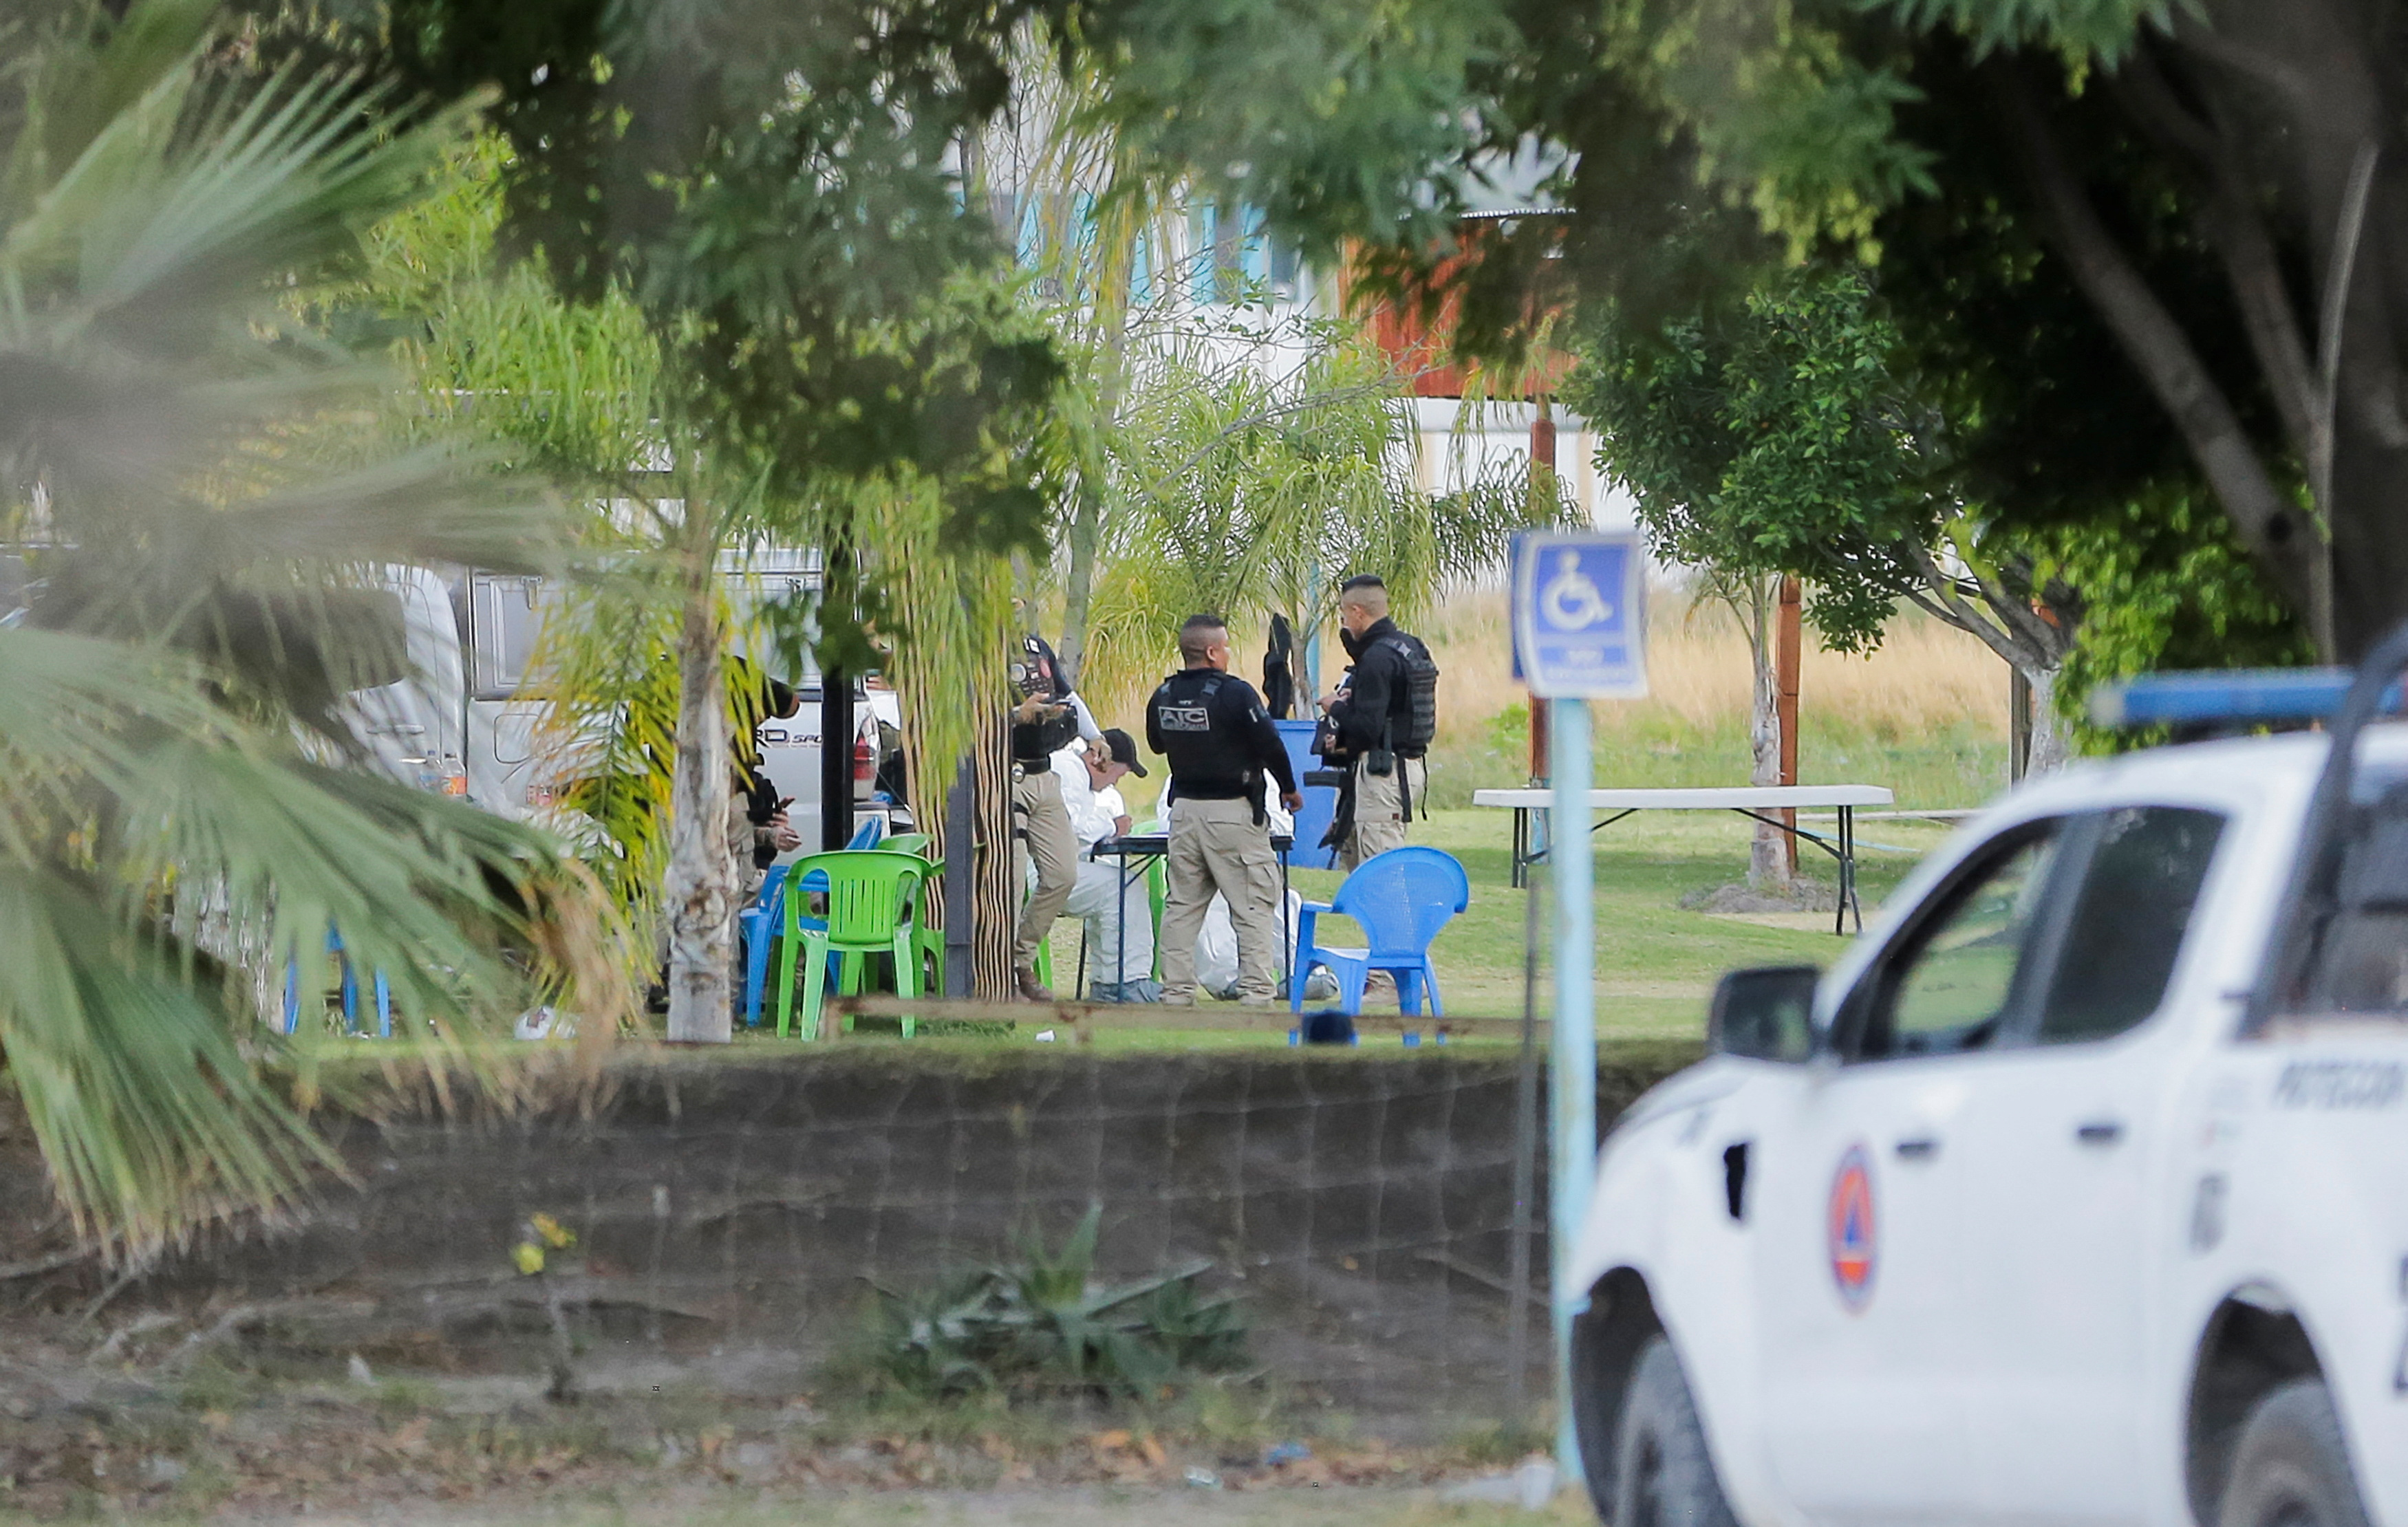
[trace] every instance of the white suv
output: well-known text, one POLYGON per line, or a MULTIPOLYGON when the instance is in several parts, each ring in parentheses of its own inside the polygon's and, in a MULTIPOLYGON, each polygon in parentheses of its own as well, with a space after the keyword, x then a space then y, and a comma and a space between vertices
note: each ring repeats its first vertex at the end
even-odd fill
POLYGON ((1589 1304, 1575 1324, 1573 1388, 1589 1486, 1612 1527, 1799 1523, 2347 1527, 2408 1520, 2408 726, 2362 727, 2383 687, 2362 676, 2335 732, 2168 748, 2073 768, 2008 796, 1922 865, 1833 969, 1737 972, 1717 993, 1709 1059, 1648 1093, 1607 1139, 1574 1267, 1589 1304))

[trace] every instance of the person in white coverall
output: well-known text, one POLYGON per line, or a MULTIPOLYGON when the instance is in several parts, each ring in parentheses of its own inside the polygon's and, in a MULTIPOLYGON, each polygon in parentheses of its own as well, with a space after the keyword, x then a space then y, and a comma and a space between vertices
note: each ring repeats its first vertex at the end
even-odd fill
POLYGON ((1133 861, 1125 885, 1119 859, 1092 857, 1096 842, 1128 834, 1132 822, 1116 787, 1121 778, 1147 773, 1126 731, 1105 729, 1096 740, 1071 743, 1053 754, 1052 764, 1079 849, 1076 880, 1065 910, 1084 920, 1088 966, 1093 973, 1089 1000, 1103 1002, 1153 1002, 1159 994, 1152 976, 1154 940, 1145 878, 1133 861))

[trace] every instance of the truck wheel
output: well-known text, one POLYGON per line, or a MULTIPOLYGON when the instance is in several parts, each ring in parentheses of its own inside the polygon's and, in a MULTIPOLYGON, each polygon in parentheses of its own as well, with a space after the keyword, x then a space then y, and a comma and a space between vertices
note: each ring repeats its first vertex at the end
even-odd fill
POLYGON ((1737 1527, 1710 1457, 1692 1397, 1672 1346, 1660 1334, 1647 1340, 1636 1359, 1615 1437, 1610 1498, 1597 1502, 1612 1527, 1737 1527))
POLYGON ((2338 1418, 2324 1382, 2312 1377, 2295 1380, 2272 1391, 2253 1408, 2242 1432, 2219 1513, 2219 1527, 2367 1527, 2367 1520, 2353 1479, 2338 1418))

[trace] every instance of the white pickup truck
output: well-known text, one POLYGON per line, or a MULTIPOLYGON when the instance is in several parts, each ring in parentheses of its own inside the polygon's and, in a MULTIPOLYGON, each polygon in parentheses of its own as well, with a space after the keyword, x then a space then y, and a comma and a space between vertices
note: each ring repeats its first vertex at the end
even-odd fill
MULTIPOLYGON (((2408 725, 2369 724, 2385 689, 2371 662, 2328 731, 2157 749, 2071 768, 2006 796, 1922 864, 1833 968, 1735 972, 1716 993, 1708 1059, 1651 1091, 1608 1136, 1572 1266, 1588 1305, 1575 1320, 1571 1387, 1585 1477, 1612 1527, 1846 1524, 2408 1527, 2408 725)), ((2380 655, 2397 675, 2408 642, 2380 655)))

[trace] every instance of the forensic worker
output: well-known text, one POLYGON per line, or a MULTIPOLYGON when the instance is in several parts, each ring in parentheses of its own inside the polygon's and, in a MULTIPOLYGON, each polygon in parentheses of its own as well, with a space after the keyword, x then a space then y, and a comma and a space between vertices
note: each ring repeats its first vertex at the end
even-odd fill
POLYGON ((1027 865, 1035 868, 1035 883, 1022 910, 1014 950, 1014 971, 1018 994, 1025 1001, 1049 1002, 1054 996, 1036 978, 1036 959, 1076 887, 1078 847, 1052 757, 1078 736, 1096 741, 1102 735, 1085 704, 1062 679, 1057 659, 1040 637, 1023 637, 1021 656, 1010 665, 1024 700, 1009 714, 1016 848, 1025 856, 1014 859, 1024 883, 1027 865))
POLYGON ((1126 876, 1119 860, 1096 858, 1096 844, 1127 835, 1134 824, 1116 786, 1127 775, 1147 776, 1133 738, 1125 730, 1106 728, 1097 742, 1073 742, 1054 754, 1053 765, 1080 849, 1076 881, 1066 909, 1083 920, 1089 963, 1096 972, 1087 997, 1096 1002, 1154 1002, 1159 992, 1153 979, 1154 935, 1143 875, 1126 876))
POLYGON ((1321 703, 1334 723, 1338 750, 1351 758, 1351 778, 1340 815, 1351 819, 1351 829, 1338 835, 1342 868, 1351 871, 1363 861, 1405 843, 1414 802, 1426 794, 1426 753, 1434 726, 1437 669, 1425 644, 1392 622, 1385 583, 1375 576, 1348 578, 1339 597, 1341 641, 1353 662, 1346 682, 1321 703))
POLYGON ((1197 614, 1184 621, 1178 636, 1184 670, 1167 678, 1147 703, 1148 741, 1169 764, 1169 821, 1167 893, 1162 930, 1162 1003, 1191 1006, 1195 1000, 1197 939, 1214 891, 1225 895, 1239 943, 1239 1000, 1251 1006, 1268 1006, 1275 1001, 1282 951, 1279 867, 1269 842, 1265 808, 1266 778, 1277 780, 1282 802, 1291 813, 1301 808, 1301 797, 1283 741, 1252 686, 1227 672, 1230 659, 1226 624, 1215 615, 1197 614))

